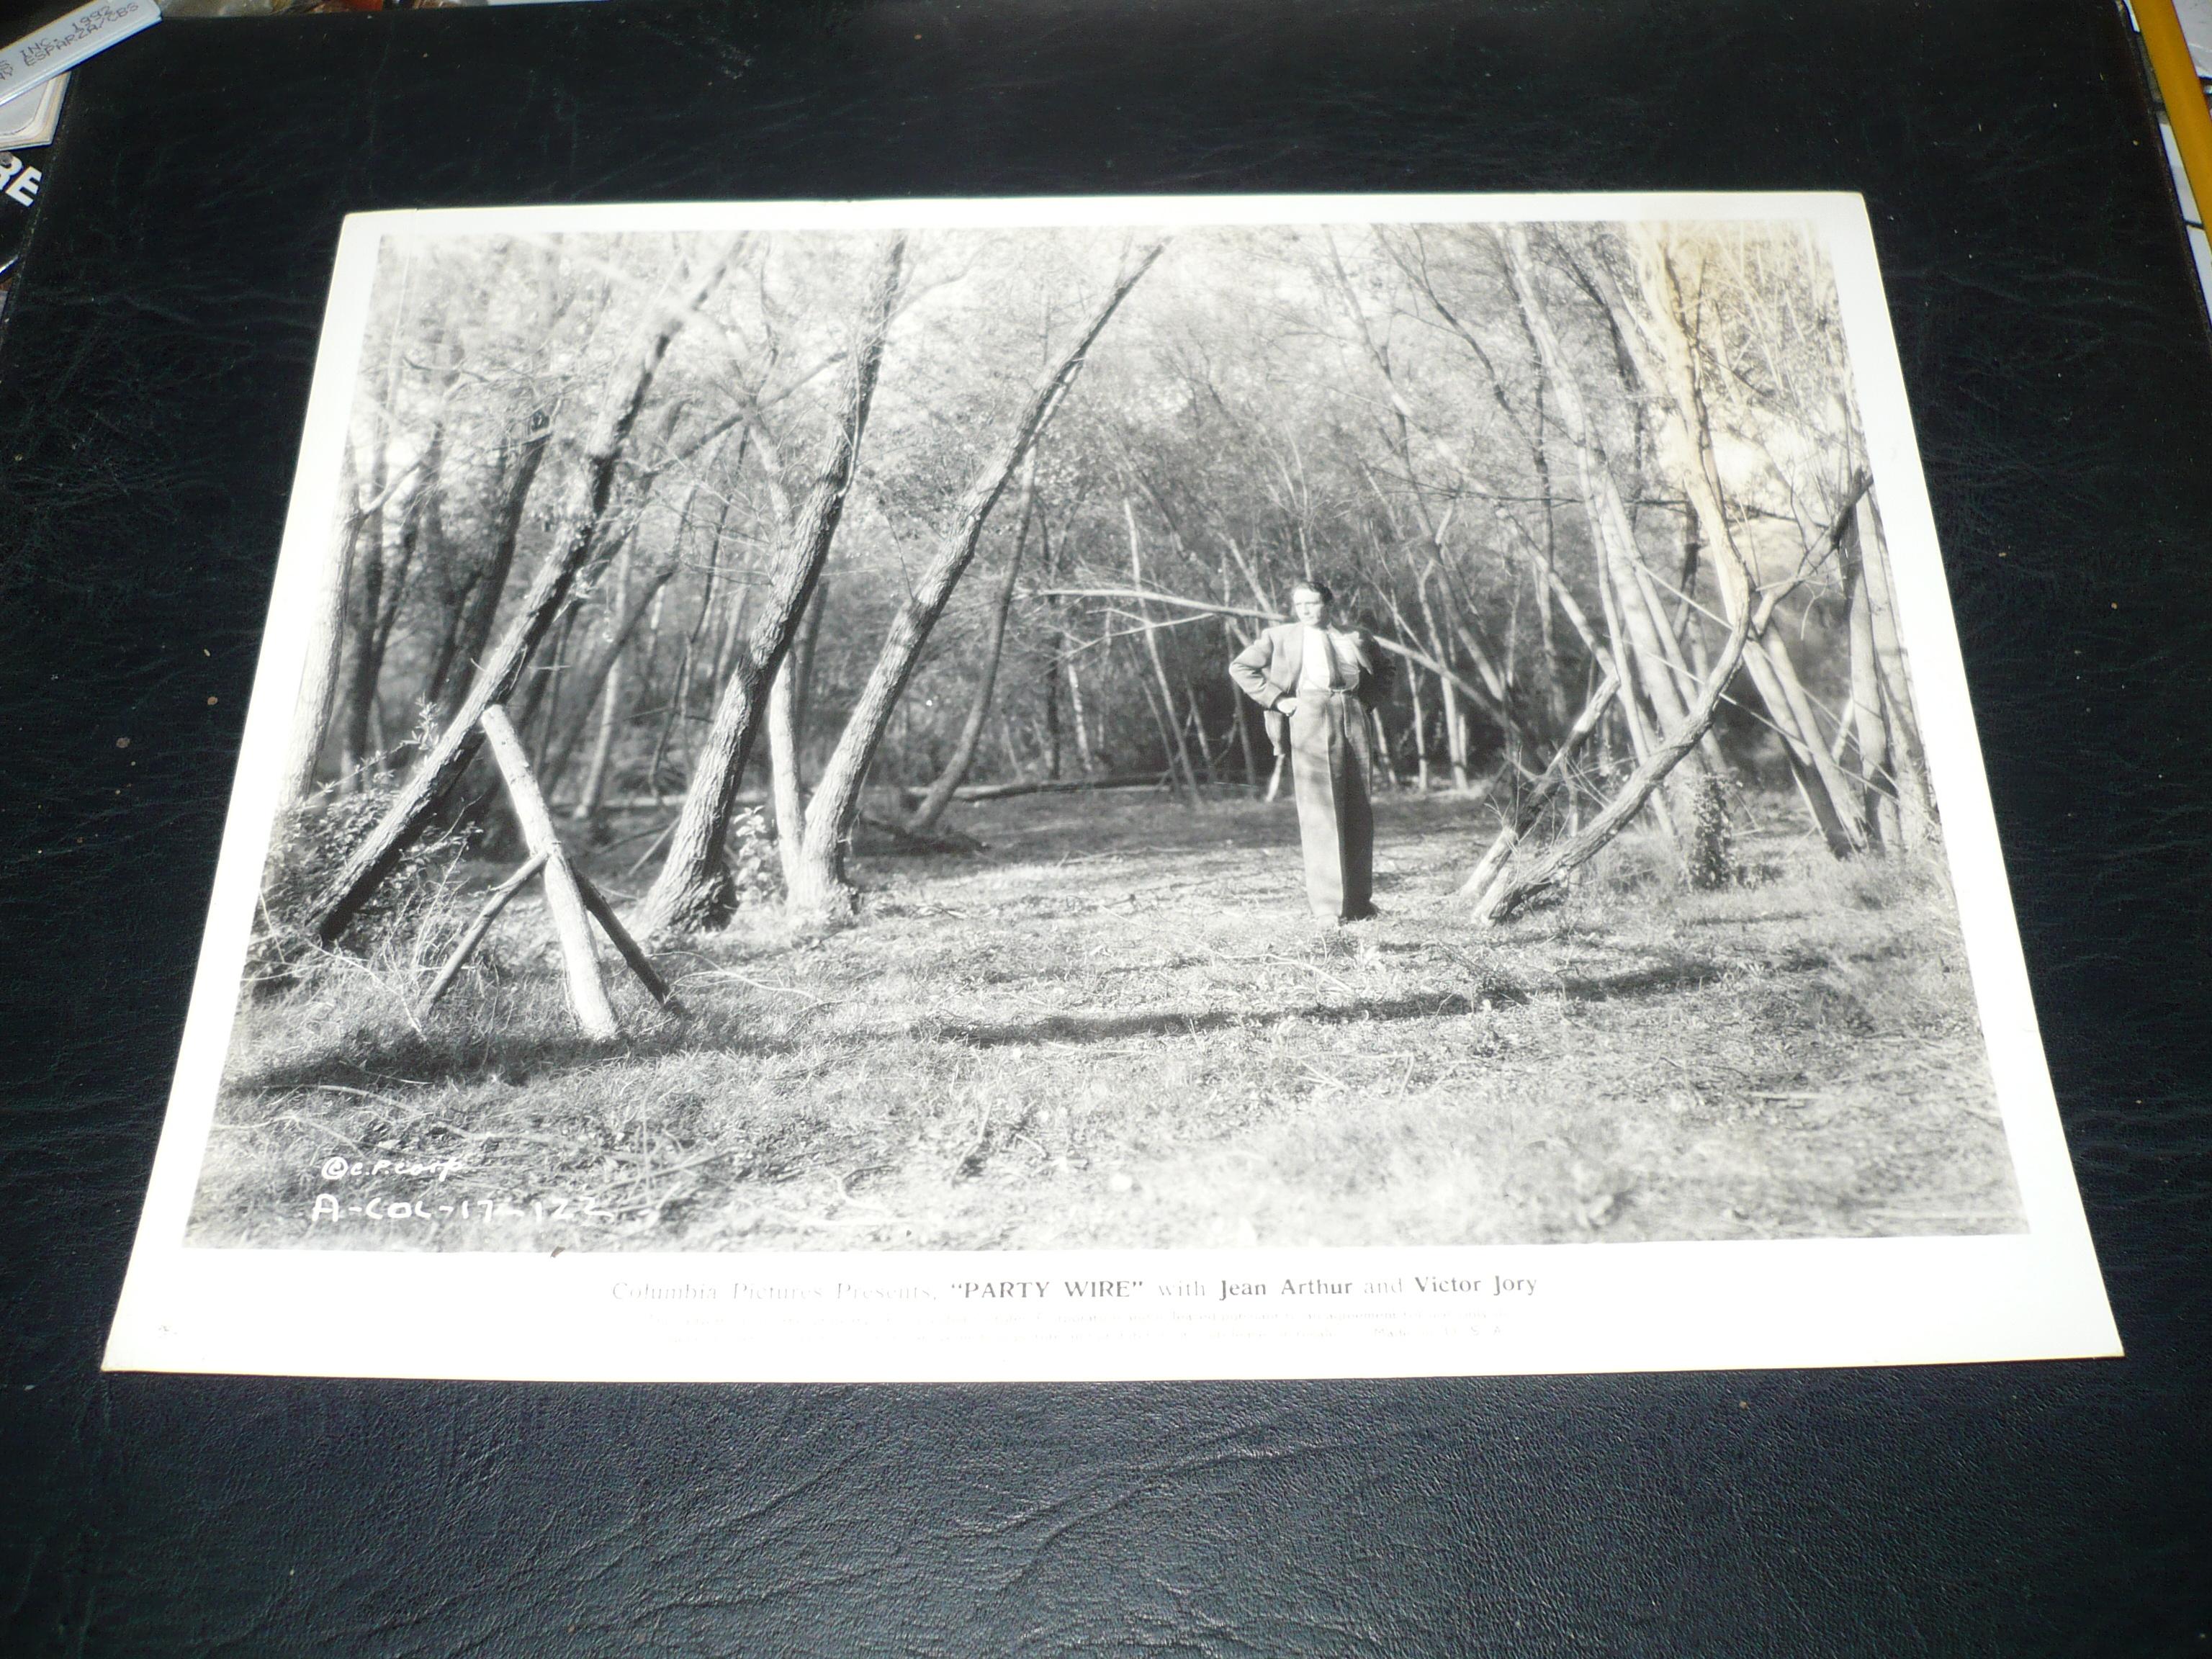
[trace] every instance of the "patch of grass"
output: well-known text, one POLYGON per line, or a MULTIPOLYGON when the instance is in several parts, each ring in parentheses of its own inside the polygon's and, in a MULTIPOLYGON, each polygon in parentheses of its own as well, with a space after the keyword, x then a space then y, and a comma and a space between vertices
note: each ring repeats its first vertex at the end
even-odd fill
POLYGON ((1462 798, 1387 796, 1378 805, 1378 921, 1321 930, 1304 915, 1292 808, 1228 799, 1181 809, 1154 795, 1027 798, 963 809, 957 827, 987 844, 981 854, 882 859, 860 925, 807 932, 763 906, 663 960, 689 1011, 670 1018, 626 983, 616 993, 629 1037, 603 1050, 574 1035, 537 902, 518 899, 497 927, 489 970, 467 978, 428 1017, 410 1014, 416 975, 367 965, 244 1002, 191 1232, 197 1243, 468 1249, 1142 1247, 1982 1233, 2021 1225, 1947 884, 1932 859, 1841 865, 1792 830, 1741 836, 1756 885, 1693 892, 1670 878, 1668 849, 1641 833, 1623 837, 1555 907, 1494 930, 1474 927, 1451 899, 1489 817, 1462 798))

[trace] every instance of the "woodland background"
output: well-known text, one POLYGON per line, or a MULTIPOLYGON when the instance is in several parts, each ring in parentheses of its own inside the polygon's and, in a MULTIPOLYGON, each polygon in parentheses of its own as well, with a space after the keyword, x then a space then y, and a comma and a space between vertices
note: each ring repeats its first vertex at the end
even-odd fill
POLYGON ((361 1243, 362 1191, 402 1206, 397 1245, 1218 1243, 1982 1230, 2018 1223, 1948 889, 1830 270, 1808 227, 1730 223, 388 239, 384 245, 262 916, 201 1224, 235 1240, 361 1243), (1377 723, 1382 923, 1331 938, 1295 922, 1295 826, 1258 714, 1226 681, 1226 659, 1319 574, 1403 669, 1377 723), (586 911, 636 957, 653 1002, 609 993, 586 911), (444 1167, 428 1213, 383 1176, 377 1164, 444 1167))

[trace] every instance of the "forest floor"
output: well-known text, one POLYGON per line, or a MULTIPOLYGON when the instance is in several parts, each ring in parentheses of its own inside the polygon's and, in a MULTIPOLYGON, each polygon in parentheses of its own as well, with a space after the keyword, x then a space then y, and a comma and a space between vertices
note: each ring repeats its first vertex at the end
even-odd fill
POLYGON ((662 1015, 627 981, 616 992, 629 1040, 596 1050, 573 1034, 536 899, 510 907, 485 957, 428 1016, 410 1014, 418 978, 365 964, 244 1000, 191 1236, 201 1244, 454 1249, 1023 1249, 1751 1238, 1992 1232, 2022 1224, 1947 884, 1934 858, 1838 865, 1794 828, 1741 836, 1745 884, 1714 893, 1683 890, 1650 836, 1624 836, 1561 904, 1492 930, 1474 927, 1451 898, 1493 816, 1464 797, 1388 795, 1378 803, 1378 920, 1324 930, 1304 915, 1291 805, 1120 793, 1035 797, 956 809, 951 823, 988 844, 980 854, 862 860, 867 901, 855 926, 795 930, 770 906, 661 959, 688 1011, 662 1015))

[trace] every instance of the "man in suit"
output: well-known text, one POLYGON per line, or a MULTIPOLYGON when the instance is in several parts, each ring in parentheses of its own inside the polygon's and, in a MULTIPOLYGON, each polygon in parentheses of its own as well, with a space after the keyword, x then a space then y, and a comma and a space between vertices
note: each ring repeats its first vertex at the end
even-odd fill
POLYGON ((1389 692, 1394 667, 1365 631, 1332 627, 1333 591, 1322 581, 1301 582, 1291 593, 1294 621, 1269 627, 1231 663, 1229 672, 1239 689, 1267 712, 1268 732, 1279 750, 1286 736, 1291 761, 1309 903, 1317 919, 1332 924, 1371 917, 1373 824, 1370 788, 1371 762, 1369 712, 1389 692))

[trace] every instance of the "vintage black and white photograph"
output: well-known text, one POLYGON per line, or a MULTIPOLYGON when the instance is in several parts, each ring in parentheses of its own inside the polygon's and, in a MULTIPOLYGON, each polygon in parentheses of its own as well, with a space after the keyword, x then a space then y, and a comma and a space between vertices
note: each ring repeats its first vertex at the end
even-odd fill
POLYGON ((1638 212, 1362 211, 1357 198, 1283 215, 388 215, 349 227, 350 303, 334 302, 227 856, 253 864, 194 1019, 214 1032, 180 1228, 189 1250, 432 1255, 1195 1251, 1984 1237, 2030 1231, 1976 967, 2018 962, 1993 859, 1997 929, 1978 946, 1961 923, 1957 738, 1979 790, 1962 696, 1930 716, 1920 655, 1956 653, 1917 479, 1903 420, 1872 439, 1835 255, 1837 198, 1717 214, 1656 198, 1638 212))
POLYGON ((445 1249, 1182 1246, 1990 1232, 2022 1224, 1947 874, 1829 262, 1804 224, 1656 222, 386 237, 382 244, 276 828, 191 1235, 202 1243, 445 1249))

